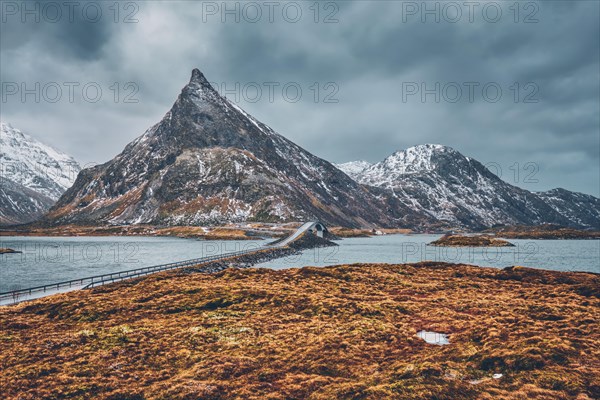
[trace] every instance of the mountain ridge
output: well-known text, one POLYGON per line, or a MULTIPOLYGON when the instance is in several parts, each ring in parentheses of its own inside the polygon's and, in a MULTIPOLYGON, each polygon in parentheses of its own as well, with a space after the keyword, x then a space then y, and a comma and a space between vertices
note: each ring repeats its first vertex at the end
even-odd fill
POLYGON ((251 221, 280 222, 319 219, 327 224, 354 227, 397 227, 426 230, 432 227, 449 229, 453 227, 478 230, 498 225, 532 225, 548 223, 576 227, 591 227, 600 219, 595 211, 587 214, 582 210, 586 205, 596 206, 593 200, 563 193, 560 201, 551 196, 543 197, 503 181, 477 161, 448 146, 433 144, 415 146, 394 153, 379 163, 358 162, 340 165, 348 174, 290 141, 219 94, 199 70, 194 69, 189 80, 163 118, 126 146, 123 151, 107 163, 81 171, 72 187, 66 191, 40 222, 47 225, 76 224, 85 225, 118 224, 196 225, 251 221), (578 200, 567 212, 565 204, 569 199, 578 200))
POLYGON ((403 204, 410 204, 415 210, 423 212, 455 226, 481 229, 499 224, 513 225, 518 224, 531 225, 548 223, 585 228, 597 227, 600 220, 600 200, 588 195, 575 196, 574 192, 563 191, 563 201, 548 202, 551 196, 540 195, 512 185, 500 179, 475 159, 463 155, 452 147, 436 144, 415 145, 395 152, 381 161, 366 168, 352 178, 364 185, 387 189, 403 204), (593 210, 586 210, 584 205, 591 205, 593 210), (567 197, 572 200, 572 207, 568 207, 570 203, 567 197), (574 201, 577 197, 579 204, 574 201))

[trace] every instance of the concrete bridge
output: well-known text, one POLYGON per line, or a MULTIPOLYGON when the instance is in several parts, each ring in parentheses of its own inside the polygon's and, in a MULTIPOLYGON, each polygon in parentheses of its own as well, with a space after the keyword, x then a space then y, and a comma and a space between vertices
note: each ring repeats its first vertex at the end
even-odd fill
POLYGON ((314 234, 319 237, 324 237, 325 233, 328 231, 325 225, 319 221, 313 221, 305 223, 296 230, 293 234, 281 241, 276 242, 273 246, 278 247, 284 247, 296 240, 304 233, 310 233, 314 234))
POLYGON ((254 253, 265 250, 286 247, 305 233, 311 233, 322 238, 327 231, 326 225, 318 221, 305 222, 293 233, 285 239, 253 249, 234 252, 230 252, 217 255, 171 263, 123 271, 107 274, 89 277, 7 292, 0 293, 0 306, 9 305, 39 298, 54 294, 100 286, 115 282, 126 280, 148 275, 159 272, 182 268, 254 253))

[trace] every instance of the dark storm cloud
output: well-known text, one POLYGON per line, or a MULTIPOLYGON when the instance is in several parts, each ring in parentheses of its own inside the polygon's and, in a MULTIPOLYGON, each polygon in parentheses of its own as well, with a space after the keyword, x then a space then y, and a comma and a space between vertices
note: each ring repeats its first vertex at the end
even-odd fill
MULTIPOLYGON (((64 53, 81 60, 86 61, 98 59, 103 55, 103 47, 109 40, 111 35, 110 22, 104 22, 92 24, 86 22, 80 18, 73 23, 69 25, 69 29, 57 29, 55 35, 58 42, 62 44, 64 53)), ((52 43, 55 43, 53 39, 52 43)))
POLYGON ((108 3, 103 4, 92 1, 83 1, 71 2, 72 6, 66 7, 67 2, 29 1, 21 2, 4 1, 2 7, 2 50, 25 48, 30 43, 34 46, 44 46, 48 52, 52 52, 56 56, 71 58, 80 61, 89 61, 102 57, 102 47, 109 42, 112 34, 111 25, 114 25, 108 10, 108 3), (47 7, 50 2, 53 7, 47 7))
POLYGON ((312 2, 300 3, 304 16, 296 23, 287 22, 279 11, 271 23, 264 17, 258 22, 222 20, 223 15, 206 15, 206 4, 221 6, 222 2, 152 2, 137 2, 136 23, 122 23, 129 10, 121 9, 117 23, 108 3, 103 3, 104 18, 94 23, 84 20, 24 24, 14 19, 2 24, 0 72, 2 81, 29 82, 97 81, 106 91, 100 103, 61 101, 55 104, 12 101, 2 103, 2 118, 75 155, 84 162, 104 162, 120 151, 124 145, 162 117, 185 84, 193 67, 199 67, 212 82, 231 88, 253 82, 299 83, 304 92, 300 102, 287 102, 278 91, 272 103, 265 92, 257 103, 240 98, 240 105, 273 128, 314 153, 335 163, 363 158, 374 163, 398 149, 421 143, 447 144, 485 163, 490 162, 501 165, 506 180, 510 166, 533 162, 539 166, 538 183, 510 182, 536 191, 559 187, 600 195, 599 4, 593 1, 536 2, 535 23, 523 23, 530 2, 522 2, 517 24, 513 20, 512 2, 488 2, 502 7, 502 18, 496 22, 486 21, 478 11, 472 23, 464 15, 459 22, 421 20, 421 15, 407 15, 407 8, 423 2, 337 2, 336 23, 322 23, 329 11, 321 7, 318 24, 313 22, 312 2), (459 102, 433 101, 430 95, 423 104, 418 95, 403 101, 402 90, 406 82, 425 83, 428 87, 454 82, 496 83, 504 90, 500 102, 485 102, 479 90, 473 103, 463 94, 459 102), (136 82, 138 104, 110 101, 110 84, 136 82), (323 103, 323 86, 331 81, 338 86, 337 103, 323 103), (523 103, 527 83, 535 83, 537 103, 523 103), (320 84, 320 98, 315 102, 310 86, 320 84), (510 88, 519 83, 519 101, 515 101, 510 88))

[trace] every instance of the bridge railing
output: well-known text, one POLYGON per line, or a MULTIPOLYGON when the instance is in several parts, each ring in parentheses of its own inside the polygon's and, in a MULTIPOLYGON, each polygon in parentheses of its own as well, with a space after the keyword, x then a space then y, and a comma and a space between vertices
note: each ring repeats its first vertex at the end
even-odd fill
POLYGON ((233 257, 245 254, 253 253, 268 249, 283 247, 293 241, 311 226, 319 221, 312 222, 308 222, 299 227, 293 234, 279 242, 277 241, 261 248, 251 249, 205 257, 182 261, 122 271, 77 279, 50 284, 7 292, 0 293, 0 305, 13 304, 18 302, 24 297, 39 293, 54 292, 74 287, 85 288, 90 288, 100 286, 109 283, 142 276, 164 271, 196 265, 204 263, 233 257))
POLYGON ((218 260, 225 259, 259 251, 262 249, 251 249, 205 257, 176 262, 145 267, 111 273, 76 279, 50 284, 12 291, 0 293, 0 304, 15 303, 25 296, 30 296, 37 293, 54 292, 74 287, 90 288, 103 285, 109 283, 142 276, 164 271, 192 266, 218 260))

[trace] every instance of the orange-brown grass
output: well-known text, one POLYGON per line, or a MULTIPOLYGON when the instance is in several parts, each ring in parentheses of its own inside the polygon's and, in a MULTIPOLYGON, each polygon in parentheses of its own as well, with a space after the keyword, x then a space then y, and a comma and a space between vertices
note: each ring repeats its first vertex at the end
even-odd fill
POLYGON ((1 330, 0 385, 5 399, 237 399, 584 399, 600 397, 600 276, 587 273, 561 273, 517 267, 504 270, 434 263, 408 265, 359 265, 281 270, 251 269, 230 269, 215 275, 203 274, 165 273, 86 291, 68 293, 0 309, 1 330), (429 345, 415 335, 420 329, 449 334, 450 346, 429 345), (504 374, 500 380, 490 378, 495 372, 504 374))
MULTIPOLYGON (((209 240, 251 240, 257 238, 248 234, 248 230, 228 226, 211 228, 207 232, 202 227, 196 226, 178 226, 161 228, 145 224, 143 225, 105 226, 89 226, 67 225, 58 227, 46 228, 31 228, 20 230, 9 230, 0 231, 0 236, 110 236, 174 236, 184 238, 195 238, 209 240)), ((286 236, 289 232, 262 229, 256 231, 262 235, 269 237, 286 236)))
POLYGON ((558 225, 550 224, 540 224, 542 225, 530 226, 519 225, 513 226, 503 226, 489 229, 484 232, 495 234, 498 237, 520 239, 600 239, 600 231, 588 230, 582 230, 562 227, 558 225))
POLYGON ((155 230, 155 234, 159 236, 174 236, 187 238, 200 237, 205 236, 206 232, 202 227, 194 226, 174 226, 176 227, 159 228, 155 230))
POLYGON ((507 241, 487 236, 468 236, 447 234, 438 239, 428 244, 431 246, 456 247, 511 247, 515 245, 507 241))
POLYGON ((495 234, 499 237, 519 239, 600 239, 600 231, 588 231, 565 228, 553 230, 538 230, 534 229, 527 231, 505 231, 495 234))
POLYGON ((241 229, 223 228, 216 228, 211 230, 205 236, 206 239, 211 240, 250 240, 257 239, 250 236, 248 236, 246 231, 241 229))
POLYGON ((257 239, 247 235, 247 231, 240 229, 224 227, 219 227, 205 231, 202 227, 186 226, 180 226, 178 227, 160 228, 155 231, 155 234, 161 236, 174 236, 186 238, 199 238, 207 240, 248 240, 257 239))
POLYGON ((358 229, 342 227, 333 227, 329 228, 329 232, 341 238, 360 237, 369 237, 374 235, 373 231, 369 229, 358 229))
POLYGON ((91 226, 69 225, 65 225, 57 227, 33 227, 13 229, 5 229, 0 231, 0 236, 103 236, 126 235, 153 235, 155 229, 152 225, 141 224, 139 225, 113 226, 91 226))
POLYGON ((409 234, 413 232, 411 229, 403 228, 396 228, 398 229, 391 228, 389 229, 383 228, 378 230, 386 234, 409 234))

